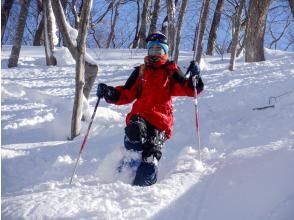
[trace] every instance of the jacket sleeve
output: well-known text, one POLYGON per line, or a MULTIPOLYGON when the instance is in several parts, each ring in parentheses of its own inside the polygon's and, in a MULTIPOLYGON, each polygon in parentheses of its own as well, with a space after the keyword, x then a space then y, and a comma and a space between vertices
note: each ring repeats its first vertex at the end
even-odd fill
MULTIPOLYGON (((186 78, 180 69, 178 68, 179 69, 172 74, 173 87, 172 92, 172 96, 188 96, 193 97, 195 92, 193 81, 192 77, 186 78)), ((202 91, 204 87, 204 84, 201 77, 200 77, 198 81, 197 87, 197 94, 200 94, 202 91)))
POLYGON ((132 102, 137 98, 139 81, 139 67, 136 67, 126 82, 124 86, 119 86, 112 88, 116 90, 117 96, 117 98, 112 100, 106 100, 107 102, 112 104, 121 105, 128 104, 132 102))

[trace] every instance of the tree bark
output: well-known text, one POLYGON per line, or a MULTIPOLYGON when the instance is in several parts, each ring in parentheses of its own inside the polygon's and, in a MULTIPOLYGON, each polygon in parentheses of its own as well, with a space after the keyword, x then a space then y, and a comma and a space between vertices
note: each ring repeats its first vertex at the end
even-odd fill
POLYGON ((238 42, 241 25, 241 17, 243 8, 245 1, 246 0, 240 0, 240 4, 237 8, 237 14, 235 18, 235 26, 234 30, 235 30, 233 35, 232 44, 231 55, 230 59, 229 70, 233 71, 234 69, 235 63, 236 53, 238 42))
POLYGON ((195 52, 195 61, 199 63, 201 58, 203 47, 202 45, 204 33, 208 17, 210 2, 210 0, 203 0, 203 3, 201 11, 203 13, 201 13, 199 21, 198 26, 196 29, 194 44, 195 52))
POLYGON ((85 53, 87 30, 89 22, 89 18, 92 2, 92 0, 87 0, 89 1, 84 1, 81 13, 81 18, 79 24, 79 30, 77 40, 77 45, 76 50, 77 48, 76 67, 76 81, 75 98, 72 117, 71 134, 71 139, 79 135, 81 124, 80 126, 82 116, 83 94, 83 88, 85 84, 85 53))
POLYGON ((168 16, 166 16, 162 23, 161 31, 166 37, 168 34, 168 16))
MULTIPOLYGON (((53 10, 56 20, 59 29, 61 33, 65 44, 69 50, 74 59, 77 61, 78 50, 71 40, 71 39, 67 30, 67 25, 68 25, 65 19, 64 12, 61 4, 59 0, 53 0, 52 3, 53 10)), ((92 63, 91 63, 86 60, 85 63, 85 85, 83 89, 83 92, 86 98, 88 99, 95 80, 97 75, 98 70, 98 66, 96 64, 92 63)))
POLYGON ((245 58, 245 62, 256 62, 263 61, 265 60, 264 51, 264 37, 266 24, 266 20, 269 7, 270 6, 271 0, 250 0, 249 7, 248 16, 248 20, 246 32, 245 58))
POLYGON ((157 29, 156 28, 157 23, 160 11, 160 0, 155 0, 154 4, 154 8, 152 13, 152 17, 149 31, 148 35, 150 35, 152 33, 156 32, 157 29))
POLYGON ((1 8, 1 46, 3 43, 3 39, 6 27, 7 22, 9 17, 12 6, 14 2, 14 0, 5 0, 1 8))
POLYGON ((176 32, 175 27, 175 13, 176 9, 175 8, 175 4, 174 0, 167 0, 166 2, 167 6, 168 20, 168 37, 169 53, 169 57, 172 61, 174 57, 175 41, 175 36, 176 32))
POLYGON ((222 13, 224 6, 224 0, 218 0, 214 14, 213 20, 212 22, 210 31, 208 41, 207 47, 207 51, 206 54, 209 55, 213 55, 213 51, 216 39, 217 39, 217 32, 220 22, 222 13))
POLYGON ((108 37, 107 42, 106 48, 109 48, 112 41, 113 41, 115 34, 115 29, 117 21, 119 14, 118 10, 119 8, 119 2, 117 2, 113 9, 115 12, 114 11, 114 16, 113 20, 111 17, 111 29, 108 37))
POLYGON ((178 18, 176 32, 176 41, 175 46, 174 59, 173 59, 176 63, 178 62, 179 50, 180 38, 182 27, 184 17, 186 12, 187 4, 188 0, 182 0, 181 8, 179 13, 178 18))
POLYGON ((43 5, 42 0, 38 0, 37 2, 38 10, 37 25, 37 29, 35 33, 33 42, 33 46, 41 46, 44 42, 44 38, 43 40, 44 35, 43 30, 44 32, 44 20, 43 9, 43 5))
POLYGON ((10 57, 8 63, 8 68, 17 67, 21 46, 23 38, 24 30, 28 13, 28 11, 30 3, 31 0, 23 0, 21 3, 21 8, 16 29, 13 45, 10 57))
POLYGON ((294 0, 288 0, 290 8, 291 8, 292 15, 294 18, 294 0))
POLYGON ((131 45, 131 48, 136 48, 138 47, 139 39, 139 33, 141 20, 140 5, 140 0, 137 0, 137 17, 136 28, 135 37, 131 45))
POLYGON ((142 12, 141 19, 141 24, 139 34, 139 48, 146 48, 146 34, 148 18, 149 17, 148 12, 149 6, 151 2, 151 0, 144 0, 142 12))
POLYGON ((53 53, 54 48, 53 37, 54 33, 53 32, 53 25, 52 16, 51 18, 52 11, 51 0, 43 0, 43 7, 44 27, 44 36, 45 42, 44 47, 45 45, 46 63, 49 66, 54 65, 52 66, 56 66, 57 65, 57 61, 53 53))
POLYGON ((44 17, 43 12, 40 13, 42 13, 41 17, 42 16, 40 23, 39 22, 38 27, 37 29, 34 37, 33 46, 41 46, 44 42, 44 37, 43 39, 44 33, 44 17))

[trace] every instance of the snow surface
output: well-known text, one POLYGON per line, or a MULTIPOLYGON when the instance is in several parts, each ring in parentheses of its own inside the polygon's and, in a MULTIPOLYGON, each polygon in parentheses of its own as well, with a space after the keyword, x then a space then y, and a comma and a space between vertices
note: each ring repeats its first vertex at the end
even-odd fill
MULTIPOLYGON (((123 134, 126 115, 130 109, 130 105, 116 106, 101 102, 72 185, 68 185, 83 137, 83 135, 72 141, 66 140, 69 134, 71 114, 73 104, 75 68, 74 62, 64 48, 57 49, 58 67, 46 67, 43 47, 22 47, 18 68, 6 69, 11 47, 3 46, 1 60, 2 67, 1 100, 2 143, 1 147, 2 169, 2 210, 1 215, 3 219, 138 219, 237 220, 294 220, 294 64, 294 53, 266 50, 267 61, 258 63, 245 64, 242 57, 236 62, 236 72, 227 71, 229 56, 222 60, 218 57, 206 57, 201 64, 203 68, 202 74, 206 87, 199 100, 200 127, 203 162, 198 161, 199 153, 196 149, 196 140, 193 98, 174 98, 174 110, 175 122, 173 139, 166 142, 162 158, 159 164, 159 180, 157 184, 144 188, 131 186, 129 175, 118 175, 115 169, 123 151, 123 134), (258 111, 252 108, 268 106, 269 97, 274 107, 258 111)), ((99 73, 97 81, 113 85, 123 84, 134 67, 142 62, 146 50, 89 50, 90 55, 99 63, 99 73)), ((89 102, 84 108, 88 116, 92 114, 93 108, 96 102, 94 87, 89 102)), ((192 56, 191 52, 181 52, 180 63, 183 68, 187 67, 192 56)), ((86 132, 88 122, 83 122, 82 134, 86 132)))

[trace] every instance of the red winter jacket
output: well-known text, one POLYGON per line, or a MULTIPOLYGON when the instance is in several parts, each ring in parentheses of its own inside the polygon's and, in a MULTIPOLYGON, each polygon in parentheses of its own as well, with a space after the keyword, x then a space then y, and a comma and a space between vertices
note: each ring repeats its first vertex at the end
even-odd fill
MULTIPOLYGON (((135 71, 131 75, 124 86, 118 86, 114 88, 118 93, 118 99, 114 101, 106 101, 117 105, 122 105, 130 103, 134 101, 131 112, 129 112, 126 118, 127 125, 133 115, 139 115, 155 127, 162 131, 165 131, 167 138, 171 138, 172 134, 173 118, 172 96, 187 96, 194 97, 194 89, 192 85, 191 79, 185 79, 180 73, 178 66, 174 63, 164 60, 152 65, 144 65, 144 71, 142 75, 140 73, 140 67, 136 67, 135 71)), ((202 88, 197 88, 197 93, 201 92, 203 88, 203 84, 201 79, 202 88)))

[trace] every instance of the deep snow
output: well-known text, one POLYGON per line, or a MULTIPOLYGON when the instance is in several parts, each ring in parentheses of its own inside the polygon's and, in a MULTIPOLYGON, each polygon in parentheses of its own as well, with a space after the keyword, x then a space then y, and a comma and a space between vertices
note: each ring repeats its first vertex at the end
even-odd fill
MULTIPOLYGON (((59 63, 57 67, 49 67, 45 65, 44 51, 43 47, 23 47, 18 68, 6 69, 10 48, 3 46, 1 58, 1 119, 2 197, 2 208, 1 215, 3 219, 137 219, 237 220, 292 220, 294 216, 294 86, 294 53, 267 50, 267 61, 258 63, 245 64, 241 57, 237 62, 235 72, 227 71, 228 59, 222 60, 218 57, 206 57, 202 65, 202 74, 206 87, 199 100, 201 143, 203 162, 199 162, 196 147, 195 124, 193 99, 181 97, 174 98, 174 110, 175 122, 173 138, 166 142, 162 159, 159 165, 160 176, 157 185, 143 188, 131 186, 129 175, 118 175, 114 170, 123 150, 124 118, 130 109, 130 105, 124 106, 109 105, 102 101, 94 121, 73 185, 68 184, 83 136, 77 138, 73 141, 66 141, 69 131, 74 92, 74 62, 64 48, 58 49, 57 55, 59 63), (258 111, 253 108, 268 106, 269 97, 274 107, 258 111)), ((145 50, 89 50, 90 54, 99 64, 99 74, 96 81, 114 85, 123 84, 134 67, 142 62, 145 50)), ((181 52, 180 64, 184 69, 193 55, 189 52, 181 52)), ((94 88, 88 105, 85 110, 90 116, 96 101, 94 88)), ((89 122, 83 123, 82 134, 85 132, 89 122)))

